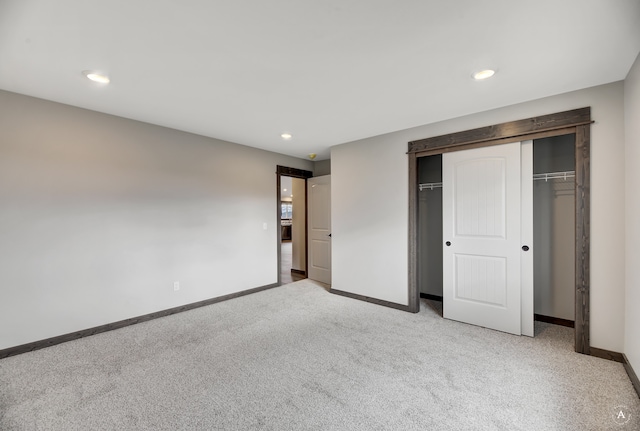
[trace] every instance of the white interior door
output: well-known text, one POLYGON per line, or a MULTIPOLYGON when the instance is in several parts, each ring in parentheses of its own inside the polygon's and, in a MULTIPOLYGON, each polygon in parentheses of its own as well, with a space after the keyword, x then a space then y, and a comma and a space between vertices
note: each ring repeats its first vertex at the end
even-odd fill
POLYGON ((308 272, 308 278, 331 285, 331 190, 330 175, 315 177, 307 179, 308 209, 308 261, 309 265, 308 272))
MULTIPOLYGON (((443 154, 443 247, 443 316, 447 318, 519 335, 522 333, 522 309, 531 307, 531 328, 533 320, 533 296, 522 295, 522 253, 533 254, 523 251, 522 219, 522 162, 521 142, 447 153, 443 154)), ((532 164, 532 157, 526 163, 532 164)))

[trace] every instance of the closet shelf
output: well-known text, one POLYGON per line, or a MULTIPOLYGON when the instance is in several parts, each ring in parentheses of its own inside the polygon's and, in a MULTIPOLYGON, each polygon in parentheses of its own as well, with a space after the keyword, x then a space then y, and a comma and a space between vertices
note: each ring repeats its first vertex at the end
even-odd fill
POLYGON ((546 181, 556 179, 561 179, 566 180, 570 178, 575 178, 575 171, 564 171, 562 172, 555 172, 535 174, 533 176, 533 180, 542 180, 546 181))
POLYGON ((423 183, 419 184, 419 191, 428 190, 432 190, 436 188, 442 188, 442 182, 437 182, 435 183, 423 183))
MULTIPOLYGON (((533 180, 542 180, 547 181, 557 179, 567 180, 567 179, 575 177, 575 171, 563 171, 559 172, 554 172, 534 174, 533 176, 533 180)), ((419 191, 428 190, 433 190, 438 188, 442 188, 442 182, 435 182, 433 183, 423 183, 419 184, 419 191)))

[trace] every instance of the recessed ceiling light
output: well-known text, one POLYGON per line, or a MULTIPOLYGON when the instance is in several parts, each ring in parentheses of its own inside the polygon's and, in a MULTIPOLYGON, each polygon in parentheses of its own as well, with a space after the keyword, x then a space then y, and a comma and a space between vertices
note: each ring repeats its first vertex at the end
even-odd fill
POLYGON ((86 70, 81 73, 89 79, 95 82, 103 84, 107 84, 111 81, 107 75, 99 73, 99 72, 88 70, 86 70))
POLYGON ((285 192, 288 190, 285 188, 282 190, 285 192))
POLYGON ((281 134, 281 137, 286 140, 288 140, 292 138, 292 135, 288 133, 285 133, 281 134))
POLYGON ((495 70, 490 69, 486 69, 474 73, 472 76, 475 80, 482 80, 487 79, 491 77, 495 74, 495 70))

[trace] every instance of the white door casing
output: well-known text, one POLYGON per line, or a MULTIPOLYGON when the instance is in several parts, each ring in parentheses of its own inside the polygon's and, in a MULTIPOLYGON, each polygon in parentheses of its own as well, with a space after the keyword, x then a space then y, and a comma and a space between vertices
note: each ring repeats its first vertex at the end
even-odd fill
POLYGON ((523 327, 522 310, 531 307, 531 327, 533 319, 533 294, 530 295, 531 304, 522 305, 522 230, 522 171, 521 142, 487 147, 443 154, 443 316, 447 318, 502 331, 520 335, 523 327))
POLYGON ((307 181, 308 209, 308 278, 327 284, 331 285, 331 189, 330 175, 310 178, 307 181))

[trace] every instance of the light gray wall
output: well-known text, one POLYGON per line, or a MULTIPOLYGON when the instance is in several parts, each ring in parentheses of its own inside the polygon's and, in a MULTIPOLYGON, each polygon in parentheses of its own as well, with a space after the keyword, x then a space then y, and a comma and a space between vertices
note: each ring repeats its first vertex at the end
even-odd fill
MULTIPOLYGON (((532 250, 534 254, 534 313, 573 321, 575 317, 575 182, 572 178, 567 180, 533 181, 533 202, 534 242, 532 250)), ((555 137, 535 140, 533 148, 534 158, 534 173, 545 173, 575 170, 575 138, 573 134, 555 137)))
POLYGON ((6 348, 202 300, 277 282, 277 228, 276 165, 312 170, 311 162, 182 132, 19 95, 0 91, 0 340, 0 349, 6 348), (173 282, 180 281, 181 289, 174 293, 173 282))
POLYGON ((331 188, 332 244, 332 289, 363 295, 404 305, 408 303, 407 285, 408 281, 407 230, 408 206, 408 178, 406 141, 402 132, 390 136, 376 137, 331 148, 332 180, 331 188))
POLYGON ((640 54, 635 62, 626 79, 624 88, 625 96, 625 114, 626 166, 626 178, 625 182, 626 194, 626 305, 626 321, 625 352, 636 373, 640 375, 640 336, 638 335, 640 326, 640 232, 640 201, 639 197, 640 183, 640 54))
POLYGON ((333 183, 332 187, 333 255, 333 288, 401 304, 407 304, 408 251, 408 181, 407 142, 414 140, 515 120, 590 106, 595 122, 592 126, 591 249, 591 346, 620 352, 623 348, 625 303, 624 298, 624 223, 625 217, 624 178, 625 147, 624 142, 623 81, 550 97, 344 144, 332 148, 331 154, 333 183))
POLYGON ((331 174, 331 161, 332 160, 328 159, 327 160, 317 161, 314 162, 313 169, 313 173, 314 177, 322 176, 331 174))

